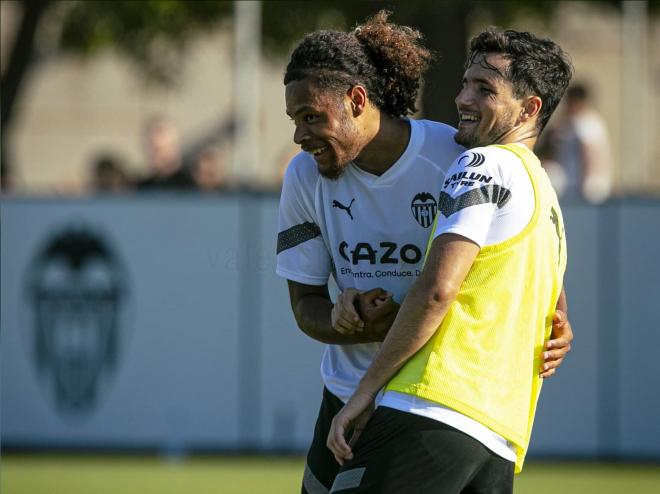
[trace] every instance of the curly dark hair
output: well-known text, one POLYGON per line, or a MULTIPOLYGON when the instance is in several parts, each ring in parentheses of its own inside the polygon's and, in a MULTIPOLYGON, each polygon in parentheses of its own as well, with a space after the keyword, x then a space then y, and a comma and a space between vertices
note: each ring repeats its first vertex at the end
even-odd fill
MULTIPOLYGON (((470 44, 466 70, 480 54, 491 53, 501 54, 510 61, 506 73, 501 75, 512 82, 515 97, 520 98, 531 95, 539 96, 543 103, 539 114, 538 125, 539 131, 542 131, 557 106, 570 82, 573 72, 573 67, 567 54, 553 40, 537 38, 533 33, 509 30, 503 31, 492 28, 473 37, 470 44)), ((491 66, 487 68, 498 70, 491 66)))
POLYGON ((284 76, 284 84, 310 78, 321 88, 342 93, 352 86, 359 84, 365 87, 373 104, 382 111, 392 116, 404 116, 417 111, 415 104, 421 81, 432 57, 431 51, 421 45, 422 35, 418 30, 388 22, 390 12, 381 11, 351 32, 321 30, 308 34, 293 51, 284 76))

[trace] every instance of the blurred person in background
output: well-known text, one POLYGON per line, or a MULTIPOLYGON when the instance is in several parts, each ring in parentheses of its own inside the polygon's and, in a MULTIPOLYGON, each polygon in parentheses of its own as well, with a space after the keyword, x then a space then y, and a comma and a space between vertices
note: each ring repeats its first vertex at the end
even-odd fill
POLYGON ((520 473, 529 444, 536 407, 541 388, 539 351, 550 336, 553 313, 561 295, 566 261, 566 247, 562 216, 556 193, 532 148, 569 84, 573 67, 558 44, 526 32, 488 30, 472 38, 462 87, 455 99, 460 120, 454 140, 468 148, 450 167, 440 195, 437 213, 422 272, 410 289, 385 340, 350 400, 334 418, 327 443, 342 466, 331 492, 372 493, 429 492, 448 494, 512 494, 514 470, 520 473), (375 398, 385 388, 379 404, 375 398))
POLYGON ((568 89, 564 98, 564 109, 560 118, 550 131, 542 147, 544 158, 543 164, 552 180, 558 193, 562 199, 572 200, 581 199, 593 204, 601 203, 610 196, 612 184, 612 156, 609 135, 603 118, 593 107, 590 91, 585 84, 574 84, 568 89))
MULTIPOLYGON (((388 13, 381 12, 351 32, 319 31, 308 34, 293 51, 285 75, 286 110, 295 125, 294 140, 303 149, 291 161, 285 173, 280 203, 277 249, 277 273, 287 280, 292 310, 299 328, 310 337, 327 344, 321 367, 324 386, 320 409, 303 476, 302 493, 329 492, 340 466, 325 444, 332 420, 352 394, 379 348, 397 314, 398 308, 424 265, 423 255, 448 167, 464 149, 453 140, 457 129, 441 123, 407 118, 416 111, 415 100, 431 55, 421 44, 420 32, 388 22, 388 13), (333 305, 327 286, 331 275, 342 292, 333 305)), ((557 321, 552 340, 542 352, 541 377, 552 376, 570 347, 570 325, 557 321)))
POLYGON ((210 145, 198 153, 192 166, 191 173, 196 186, 200 191, 207 192, 215 192, 223 190, 227 188, 227 179, 224 160, 219 149, 210 145))
POLYGON ((113 153, 103 153, 98 155, 92 160, 91 171, 91 183, 93 191, 99 193, 106 193, 122 192, 132 187, 122 159, 113 153))
POLYGON ((144 134, 144 144, 148 162, 149 174, 137 182, 137 189, 143 191, 168 190, 191 190, 195 188, 195 182, 189 170, 184 166, 180 140, 180 134, 178 128, 170 118, 162 116, 155 116, 146 123, 144 134))

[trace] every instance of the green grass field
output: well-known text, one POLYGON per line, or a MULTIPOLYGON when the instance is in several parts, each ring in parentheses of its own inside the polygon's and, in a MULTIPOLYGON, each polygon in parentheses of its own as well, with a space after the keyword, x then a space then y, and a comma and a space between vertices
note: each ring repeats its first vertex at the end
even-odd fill
MULTIPOLYGON (((2 494, 168 494, 172 493, 199 494, 247 494, 260 493, 279 494, 299 492, 299 480, 304 462, 302 458, 270 457, 208 457, 174 461, 167 461, 154 457, 72 456, 38 455, 3 455, 1 465, 2 494)), ((515 494, 658 494, 660 490, 660 466, 642 465, 606 465, 571 463, 539 463, 529 462, 522 474, 516 477, 515 494)))

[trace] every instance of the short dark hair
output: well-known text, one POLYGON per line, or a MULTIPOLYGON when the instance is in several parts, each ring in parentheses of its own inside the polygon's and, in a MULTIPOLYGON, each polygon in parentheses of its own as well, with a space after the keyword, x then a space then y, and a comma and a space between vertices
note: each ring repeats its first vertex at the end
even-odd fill
POLYGON ((284 83, 311 78, 320 88, 334 90, 339 94, 358 84, 363 85, 367 90, 370 98, 376 107, 392 116, 404 116, 417 111, 415 103, 423 75, 432 59, 431 51, 421 45, 422 34, 413 29, 388 22, 389 12, 381 11, 351 32, 331 31, 326 30, 313 32, 304 37, 292 54, 284 76, 284 83))
POLYGON ((470 66, 479 54, 494 53, 501 54, 510 62, 505 74, 500 74, 512 82, 515 97, 520 98, 531 95, 539 96, 543 102, 538 121, 539 131, 543 130, 562 97, 572 77, 573 67, 567 54, 553 40, 538 38, 533 33, 510 30, 503 31, 491 28, 473 37, 470 42, 469 52, 466 68, 470 66))

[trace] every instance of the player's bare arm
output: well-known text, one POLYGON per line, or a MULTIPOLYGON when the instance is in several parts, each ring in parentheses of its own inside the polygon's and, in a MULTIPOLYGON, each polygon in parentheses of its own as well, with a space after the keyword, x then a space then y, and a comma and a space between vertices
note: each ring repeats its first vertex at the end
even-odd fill
MULTIPOLYGON (((299 328, 313 339, 328 344, 352 344, 382 341, 384 335, 371 331, 349 332, 347 328, 352 328, 357 323, 353 317, 359 317, 353 305, 354 316, 346 315, 341 322, 343 333, 337 329, 340 323, 336 322, 337 327, 333 326, 333 304, 330 297, 327 285, 307 285, 289 280, 288 283, 291 306, 299 328)), ((346 314, 351 312, 344 305, 346 314)))
POLYGON ((455 298, 480 249, 477 244, 459 235, 453 234, 442 234, 433 241, 424 269, 406 297, 393 326, 388 333, 380 350, 359 385, 354 395, 334 419, 328 439, 327 445, 340 463, 352 457, 351 446, 346 442, 345 433, 366 421, 365 417, 373 405, 373 400, 378 392, 415 353, 421 349, 437 330, 455 298))

